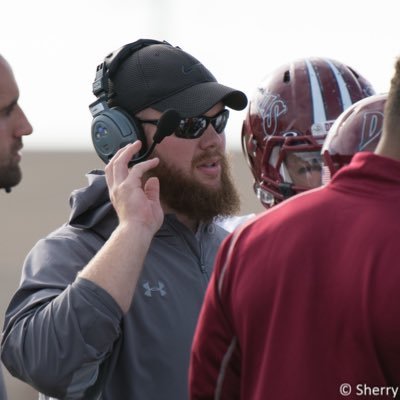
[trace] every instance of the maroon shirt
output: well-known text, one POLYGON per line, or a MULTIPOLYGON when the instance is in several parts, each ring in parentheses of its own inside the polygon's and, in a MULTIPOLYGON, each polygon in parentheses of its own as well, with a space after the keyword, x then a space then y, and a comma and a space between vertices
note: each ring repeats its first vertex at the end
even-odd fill
POLYGON ((239 228, 224 241, 216 260, 216 265, 205 299, 194 340, 190 371, 190 385, 191 399, 296 400, 365 399, 389 399, 399 392, 400 380, 400 162, 368 153, 357 153, 351 165, 340 170, 327 187, 310 191, 286 201, 239 228))

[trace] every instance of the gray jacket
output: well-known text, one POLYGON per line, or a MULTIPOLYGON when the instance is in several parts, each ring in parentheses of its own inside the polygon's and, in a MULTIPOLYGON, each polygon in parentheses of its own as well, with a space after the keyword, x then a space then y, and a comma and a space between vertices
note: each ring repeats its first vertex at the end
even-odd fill
POLYGON ((109 294, 88 280, 77 278, 77 274, 99 250, 117 225, 117 217, 109 199, 104 177, 100 171, 89 173, 89 186, 74 192, 71 197, 72 212, 69 222, 38 242, 28 255, 24 264, 21 283, 7 310, 2 341, 2 361, 11 374, 35 387, 39 391, 46 394, 42 399, 57 398, 61 399, 154 400, 184 400, 188 398, 187 381, 191 342, 200 308, 218 247, 228 232, 214 224, 202 224, 195 235, 172 215, 166 215, 162 227, 154 237, 141 274, 130 311, 124 317, 120 308, 109 294))

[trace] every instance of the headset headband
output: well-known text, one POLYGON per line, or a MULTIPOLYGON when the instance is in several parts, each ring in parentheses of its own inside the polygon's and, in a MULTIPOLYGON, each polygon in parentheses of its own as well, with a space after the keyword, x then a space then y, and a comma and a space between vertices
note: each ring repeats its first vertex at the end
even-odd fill
POLYGON ((108 100, 108 79, 114 76, 122 62, 128 58, 132 54, 140 50, 145 47, 156 44, 162 44, 171 46, 171 44, 165 41, 159 41, 151 39, 140 39, 132 43, 123 46, 107 55, 102 63, 97 66, 95 79, 92 86, 93 94, 98 98, 104 98, 104 100, 108 100))

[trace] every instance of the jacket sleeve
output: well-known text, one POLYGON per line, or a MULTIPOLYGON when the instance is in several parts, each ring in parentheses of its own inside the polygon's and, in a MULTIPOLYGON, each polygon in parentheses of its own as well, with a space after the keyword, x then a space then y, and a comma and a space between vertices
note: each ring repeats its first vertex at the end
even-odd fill
POLYGON ((31 251, 24 264, 20 286, 11 301, 6 313, 2 341, 1 355, 3 363, 14 376, 28 383, 44 394, 58 398, 66 399, 89 398, 86 394, 101 384, 100 379, 102 366, 110 355, 120 335, 121 309, 108 293, 90 281, 78 278, 77 274, 94 255, 93 250, 82 241, 72 240, 68 238, 55 236, 40 241, 31 251))
POLYGON ((208 286, 196 329, 192 347, 189 375, 190 400, 212 400, 216 399, 225 400, 234 400, 240 398, 240 351, 231 320, 231 315, 229 309, 227 292, 225 282, 223 282, 225 268, 229 263, 231 235, 223 243, 217 255, 214 270, 208 286), (224 293, 220 292, 222 283, 224 287, 224 293))

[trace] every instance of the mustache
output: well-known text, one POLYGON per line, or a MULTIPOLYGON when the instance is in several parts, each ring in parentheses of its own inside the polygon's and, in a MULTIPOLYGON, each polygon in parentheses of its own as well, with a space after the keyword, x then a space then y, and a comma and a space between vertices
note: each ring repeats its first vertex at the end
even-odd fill
POLYGON ((195 165, 204 161, 207 161, 208 159, 217 157, 220 159, 226 159, 225 153, 222 152, 218 150, 207 150, 193 159, 192 164, 193 165, 195 165))
POLYGON ((11 150, 13 151, 11 152, 16 152, 20 151, 23 147, 22 139, 20 138, 19 138, 14 141, 16 142, 14 142, 11 150))

